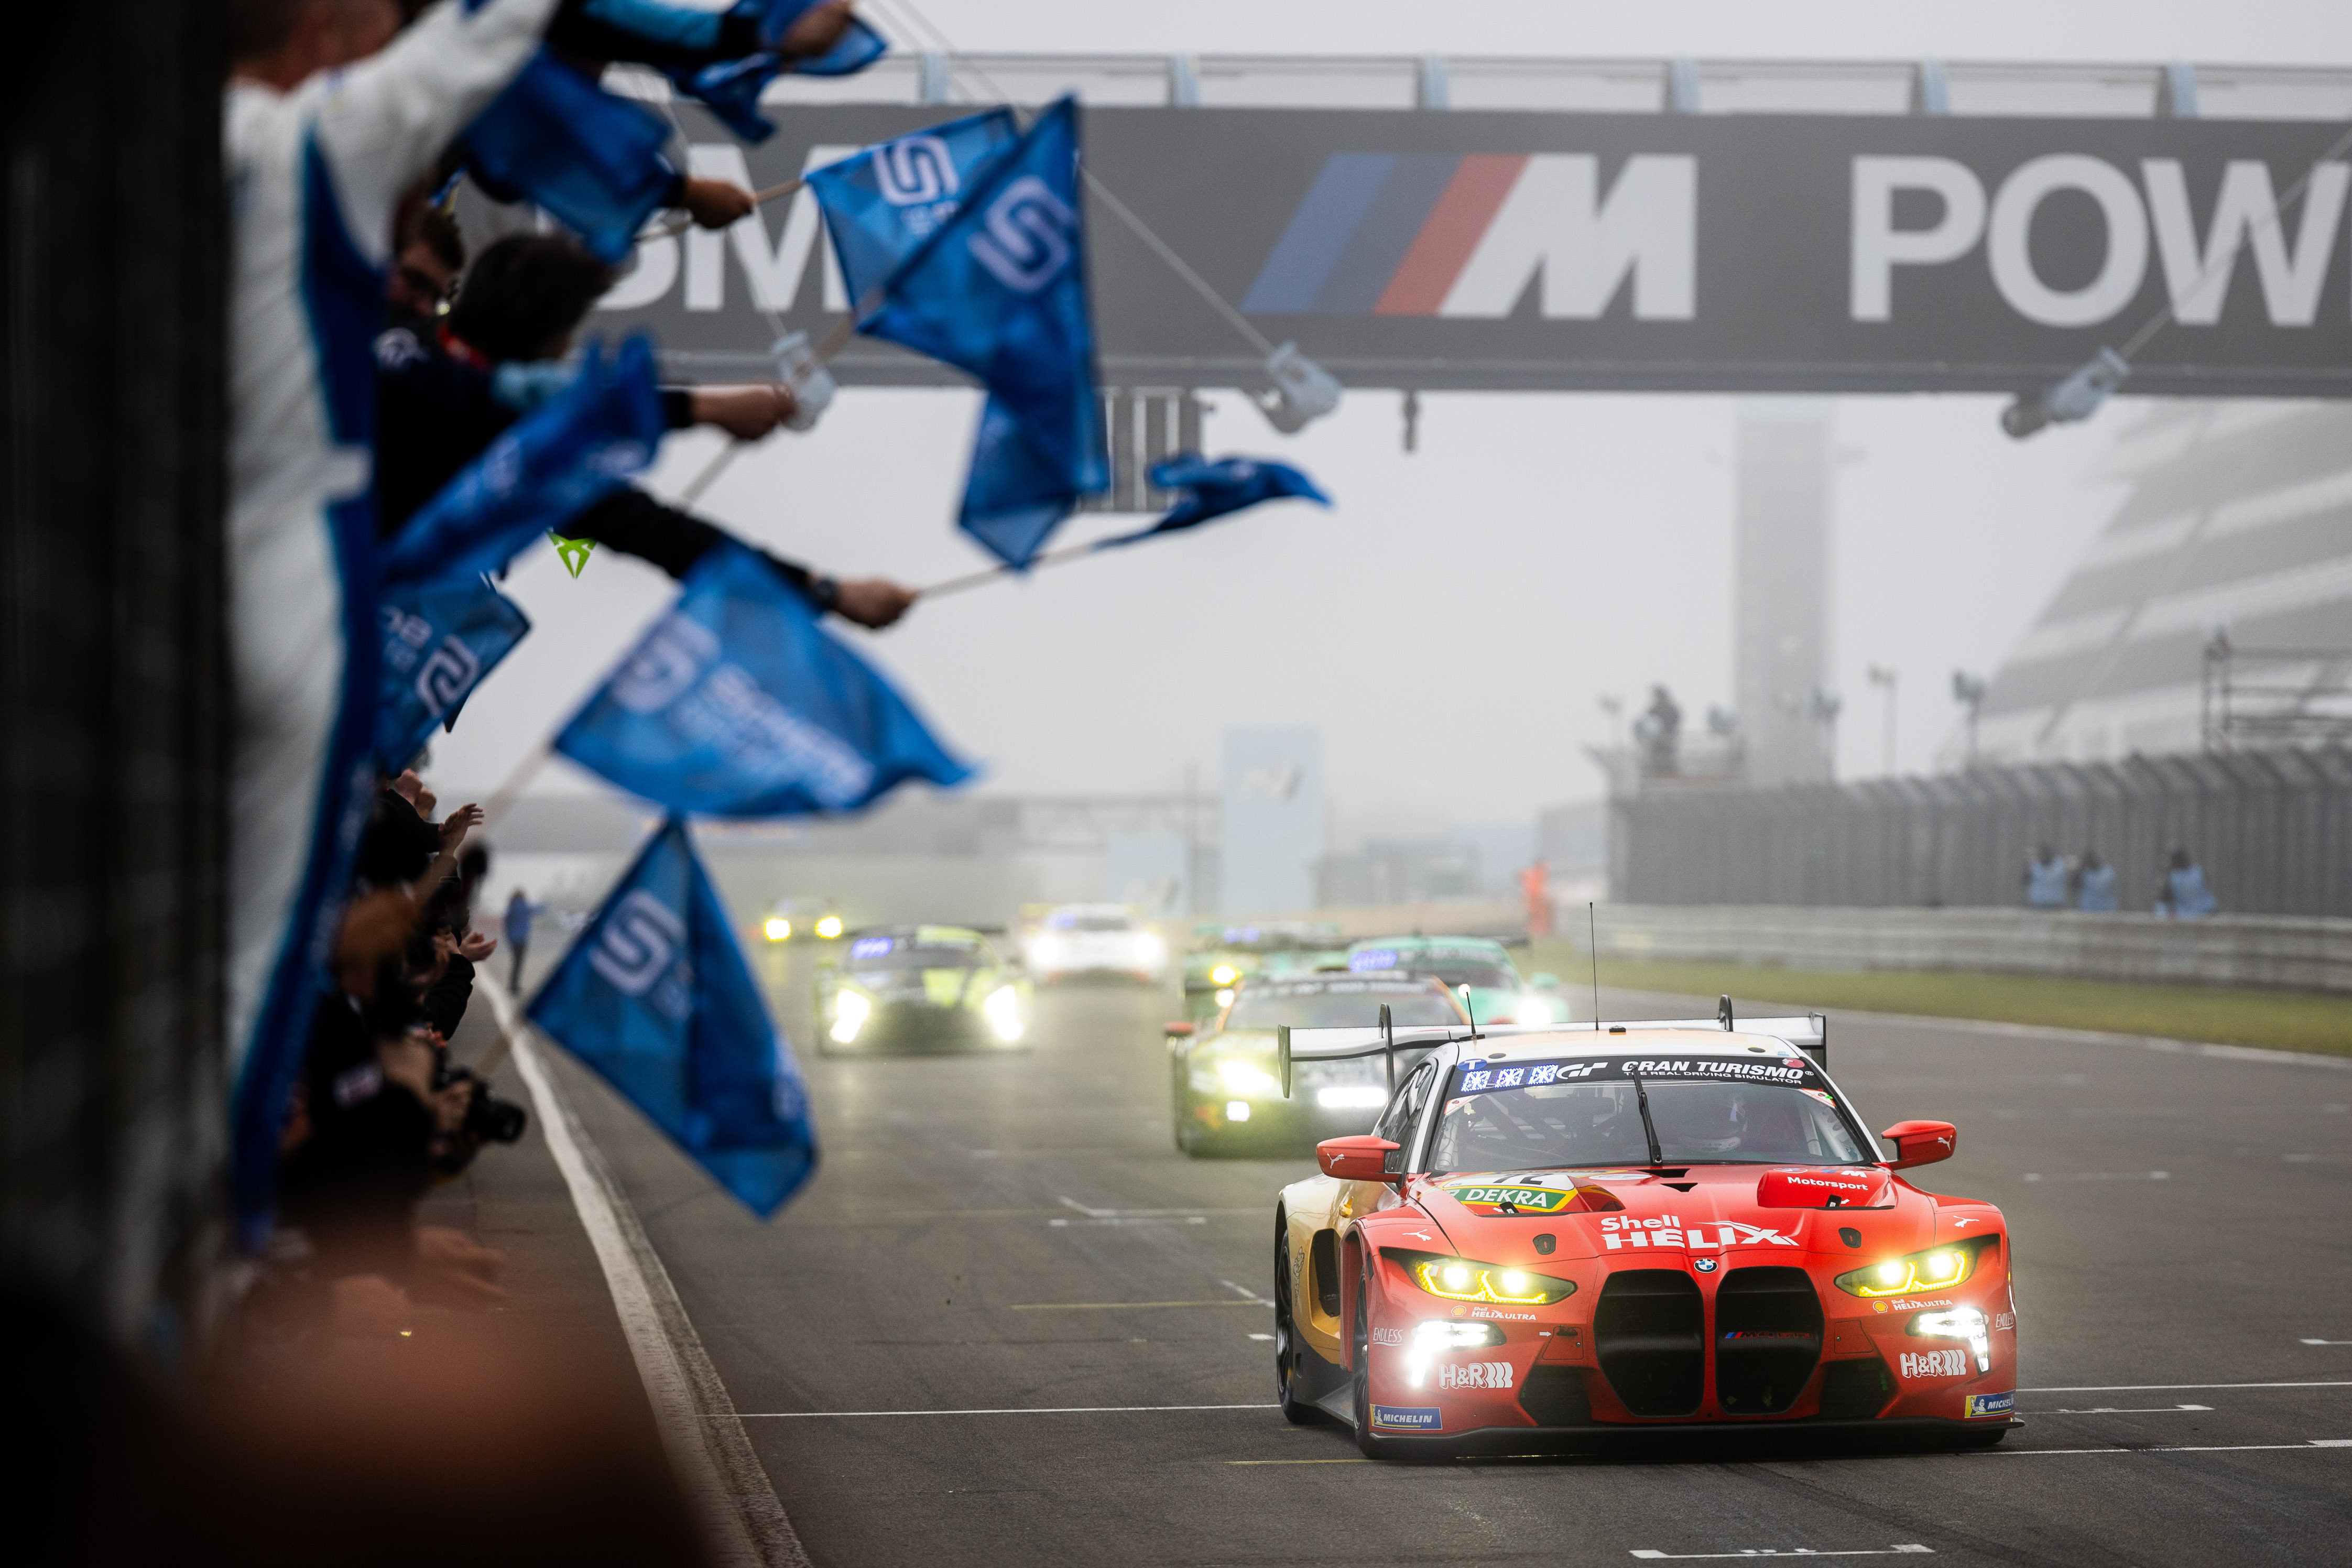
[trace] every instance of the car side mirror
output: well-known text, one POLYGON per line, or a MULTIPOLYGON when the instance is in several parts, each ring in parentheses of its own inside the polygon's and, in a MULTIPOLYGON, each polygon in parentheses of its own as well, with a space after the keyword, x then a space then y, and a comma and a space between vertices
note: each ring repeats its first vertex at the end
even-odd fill
POLYGON ((1325 1175, 1342 1180, 1381 1182, 1393 1185, 1402 1184, 1402 1174, 1387 1169, 1387 1156, 1402 1147, 1394 1142, 1367 1134, 1340 1137, 1325 1141, 1317 1145, 1318 1164, 1325 1175))
POLYGON ((1879 1136, 1894 1143, 1897 1157, 1883 1163, 1886 1169, 1895 1170, 1939 1162, 1950 1158, 1957 1150, 1957 1129, 1948 1122, 1927 1121, 1905 1121, 1883 1130, 1879 1136))
POLYGON ((1171 1037, 1193 1036, 1197 1029, 1197 1025, 1189 1021, 1171 1021, 1163 1025, 1163 1034, 1171 1037))

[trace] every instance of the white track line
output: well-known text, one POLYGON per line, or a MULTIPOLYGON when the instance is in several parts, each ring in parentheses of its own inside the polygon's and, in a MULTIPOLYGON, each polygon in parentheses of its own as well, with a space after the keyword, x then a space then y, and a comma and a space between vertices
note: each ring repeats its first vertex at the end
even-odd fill
POLYGON ((543 1063, 504 987, 485 972, 478 976, 530 1095, 535 1113, 597 1256, 674 1470, 700 1515, 718 1561, 730 1568, 810 1568, 810 1560, 774 1493, 657 1254, 543 1063))
POLYGON ((2310 1439, 2301 1443, 2217 1446, 2187 1446, 2167 1445, 2140 1447, 2096 1447, 2068 1449, 2017 1448, 2000 1447, 1983 1451, 1988 1455, 2043 1456, 2112 1454, 2166 1454, 2186 1452, 2278 1451, 2284 1450, 2308 1451, 2352 1449, 2352 1439, 2310 1439))
POLYGON ((2264 1388, 2322 1388, 2352 1387, 2352 1380, 2322 1382, 2239 1383, 2199 1384, 2146 1385, 2081 1385, 2022 1388, 2015 1391, 2021 1394, 2095 1392, 2148 1392, 2264 1388))
POLYGON ((1160 1405, 1156 1406, 1028 1407, 960 1409, 743 1413, 737 1419, 859 1418, 890 1416, 951 1416, 1066 1414, 1149 1413, 1275 1409, 1278 1405, 1267 1404, 1160 1405))

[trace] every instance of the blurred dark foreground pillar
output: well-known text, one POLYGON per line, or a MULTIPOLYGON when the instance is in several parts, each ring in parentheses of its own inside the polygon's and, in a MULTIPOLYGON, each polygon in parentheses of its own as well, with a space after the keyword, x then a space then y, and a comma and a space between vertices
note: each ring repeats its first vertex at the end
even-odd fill
POLYGON ((204 1349, 224 1267, 221 971, 226 713, 222 554, 225 231, 219 133, 226 7, 170 0, 100 0, 29 7, 10 28, 18 47, 8 99, 0 370, 6 381, 0 458, 0 1268, 137 1359, 166 1371, 204 1349))

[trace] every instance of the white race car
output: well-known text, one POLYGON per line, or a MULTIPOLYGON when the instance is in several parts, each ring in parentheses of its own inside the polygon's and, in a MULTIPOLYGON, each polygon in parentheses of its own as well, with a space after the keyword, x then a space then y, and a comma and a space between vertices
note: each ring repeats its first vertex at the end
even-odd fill
POLYGON ((1024 952, 1027 968, 1036 983, 1048 984, 1075 978, 1117 977, 1156 985, 1165 977, 1169 955, 1165 940, 1140 921, 1132 910, 1121 905, 1083 904, 1055 907, 1024 940, 1024 952))

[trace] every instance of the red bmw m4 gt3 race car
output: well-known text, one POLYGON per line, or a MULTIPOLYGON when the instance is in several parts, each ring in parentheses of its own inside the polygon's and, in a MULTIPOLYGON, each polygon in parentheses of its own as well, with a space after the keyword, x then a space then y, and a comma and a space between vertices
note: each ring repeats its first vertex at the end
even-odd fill
POLYGON ((1553 1434, 1590 1436, 1652 1428, 1833 1428, 1940 1435, 1961 1446, 1996 1444, 2015 1421, 2015 1321, 2007 1227, 1991 1204, 1922 1192, 1895 1172, 1950 1157, 1958 1136, 1949 1123, 1906 1121, 1884 1131, 1895 1157, 1885 1159, 1826 1069, 1826 1023, 1818 1016, 1732 1023, 1727 1001, 1719 1023, 1635 1023, 1598 1030, 1293 1030, 1279 1047, 1279 1064, 1437 1047, 1399 1086, 1371 1133, 1318 1144, 1319 1175, 1282 1191, 1276 1227, 1276 1383, 1285 1415, 1303 1423, 1318 1409, 1351 1426, 1367 1456, 1476 1450, 1553 1434))

